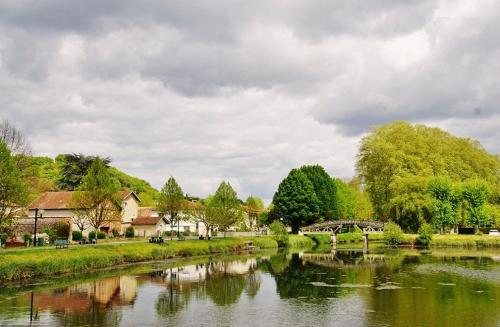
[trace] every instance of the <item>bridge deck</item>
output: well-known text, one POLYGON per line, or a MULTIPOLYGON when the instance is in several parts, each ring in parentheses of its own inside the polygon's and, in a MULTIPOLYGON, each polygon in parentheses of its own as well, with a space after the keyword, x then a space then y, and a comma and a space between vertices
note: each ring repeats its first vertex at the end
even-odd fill
POLYGON ((329 221, 315 224, 311 225, 301 228, 301 232, 330 232, 335 233, 339 229, 343 227, 354 226, 361 228, 366 232, 373 231, 382 231, 384 227, 384 223, 379 221, 355 220, 336 220, 334 221, 329 221))

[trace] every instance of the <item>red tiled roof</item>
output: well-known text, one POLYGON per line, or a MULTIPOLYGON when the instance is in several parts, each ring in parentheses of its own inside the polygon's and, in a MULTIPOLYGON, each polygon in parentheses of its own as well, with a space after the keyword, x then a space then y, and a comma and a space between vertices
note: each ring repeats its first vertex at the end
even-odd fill
POLYGON ((134 219, 131 224, 134 225, 155 225, 160 221, 161 217, 139 217, 135 219, 134 219))
POLYGON ((60 192, 47 192, 42 195, 34 201, 28 206, 28 209, 33 209, 37 208, 42 209, 76 209, 69 207, 69 203, 72 198, 73 192, 65 191, 60 192))
MULTIPOLYGON (((58 192, 47 192, 43 194, 29 205, 27 209, 33 209, 37 208, 42 209, 77 209, 75 208, 71 208, 69 204, 72 198, 73 191, 62 191, 58 192)), ((118 194, 120 198, 125 199, 132 194, 139 202, 139 199, 136 194, 132 191, 119 191, 118 194)))

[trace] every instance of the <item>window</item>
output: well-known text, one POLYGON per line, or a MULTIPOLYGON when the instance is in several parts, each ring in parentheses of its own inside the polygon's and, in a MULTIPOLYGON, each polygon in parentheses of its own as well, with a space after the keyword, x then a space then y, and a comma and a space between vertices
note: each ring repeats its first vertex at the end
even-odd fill
POLYGON ((184 226, 184 231, 186 232, 190 232, 190 226, 184 226))

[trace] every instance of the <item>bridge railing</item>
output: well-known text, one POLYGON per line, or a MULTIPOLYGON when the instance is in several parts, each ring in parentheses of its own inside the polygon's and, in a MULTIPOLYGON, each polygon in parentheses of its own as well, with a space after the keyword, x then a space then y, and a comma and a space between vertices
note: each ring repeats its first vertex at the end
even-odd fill
POLYGON ((350 226, 356 226, 360 228, 370 228, 374 229, 383 230, 385 223, 378 221, 356 220, 336 220, 334 221, 329 221, 306 226, 300 229, 302 232, 325 231, 332 231, 336 228, 350 226))

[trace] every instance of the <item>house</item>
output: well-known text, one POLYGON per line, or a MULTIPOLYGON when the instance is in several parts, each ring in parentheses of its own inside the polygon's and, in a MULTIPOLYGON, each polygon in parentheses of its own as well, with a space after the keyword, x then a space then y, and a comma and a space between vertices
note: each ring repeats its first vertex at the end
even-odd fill
POLYGON ((135 236, 145 237, 156 236, 162 236, 169 222, 163 217, 154 217, 148 216, 150 217, 139 217, 135 219, 131 224, 134 229, 135 236))
MULTIPOLYGON (((79 218, 75 215, 74 210, 82 208, 72 208, 71 201, 74 192, 68 191, 63 191, 59 192, 47 192, 43 194, 28 206, 28 217, 20 220, 18 230, 34 231, 35 215, 38 217, 37 222, 37 231, 42 231, 47 226, 56 222, 63 222, 70 225, 70 237, 71 231, 79 229, 75 222, 79 218)), ((119 220, 105 224, 105 226, 101 227, 101 231, 109 233, 116 228, 120 233, 124 233, 125 230, 137 216, 140 201, 136 193, 132 191, 120 191, 118 194, 122 202, 121 206, 122 208, 119 220)), ((94 228, 87 226, 82 232, 86 236, 94 228)))
POLYGON ((201 235, 205 235, 206 230, 204 225, 193 220, 188 211, 195 208, 197 204, 187 200, 185 206, 186 210, 179 212, 178 216, 179 218, 178 222, 176 221, 174 225, 171 225, 170 220, 168 215, 166 215, 160 220, 161 215, 155 207, 139 207, 138 215, 141 219, 138 218, 132 222, 136 236, 151 236, 162 235, 166 232, 172 232, 176 233, 178 231, 185 234, 189 233, 196 236, 201 235))

